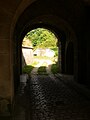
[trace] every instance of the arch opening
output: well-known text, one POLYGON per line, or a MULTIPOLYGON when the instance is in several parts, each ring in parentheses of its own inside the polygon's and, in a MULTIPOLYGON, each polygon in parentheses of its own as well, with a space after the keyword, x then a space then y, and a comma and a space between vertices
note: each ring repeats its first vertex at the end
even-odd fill
MULTIPOLYGON (((58 48, 57 44, 58 40, 57 36, 55 32, 51 32, 54 31, 48 28, 44 28, 41 27, 33 29, 26 34, 22 42, 22 66, 23 68, 22 73, 25 72, 29 73, 27 72, 29 71, 25 71, 26 66, 31 69, 32 68, 36 66, 38 66, 36 65, 41 63, 39 62, 43 63, 39 66, 46 66, 46 67, 50 65, 50 66, 54 66, 54 70, 55 68, 54 72, 52 68, 51 71, 52 69, 52 72, 56 73, 60 70, 57 69, 59 69, 58 58, 58 48)), ((30 71, 31 73, 31 70, 30 71)))

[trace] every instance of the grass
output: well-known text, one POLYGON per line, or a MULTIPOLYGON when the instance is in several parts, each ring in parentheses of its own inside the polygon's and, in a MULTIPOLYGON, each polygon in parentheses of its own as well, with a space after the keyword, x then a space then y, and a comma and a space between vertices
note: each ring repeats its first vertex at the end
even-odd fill
POLYGON ((40 62, 36 61, 35 61, 30 65, 34 66, 38 64, 40 62))
POLYGON ((59 72, 58 65, 57 63, 53 64, 52 64, 51 68, 51 72, 54 74, 58 73, 59 72))

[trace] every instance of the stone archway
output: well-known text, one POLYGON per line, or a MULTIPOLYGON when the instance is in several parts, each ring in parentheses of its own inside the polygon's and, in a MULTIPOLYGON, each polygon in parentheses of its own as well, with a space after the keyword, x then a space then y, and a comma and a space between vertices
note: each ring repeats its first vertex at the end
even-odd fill
MULTIPOLYGON (((60 42, 61 43, 61 47, 60 44, 58 44, 58 48, 60 49, 58 51, 59 51, 59 57, 58 57, 59 59, 58 59, 58 62, 59 62, 59 70, 60 70, 60 72, 62 72, 64 74, 65 73, 65 67, 66 67, 68 72, 66 73, 71 74, 71 72, 72 70, 70 71, 70 70, 68 70, 69 67, 67 67, 65 66, 65 58, 70 58, 65 56, 67 56, 67 54, 71 55, 71 53, 69 53, 71 50, 68 50, 68 53, 67 54, 65 54, 66 51, 65 50, 67 45, 66 43, 69 42, 71 39, 68 39, 71 37, 73 39, 74 42, 74 39, 76 40, 76 39, 75 37, 74 34, 72 34, 72 32, 70 29, 67 25, 65 25, 65 23, 63 22, 64 24, 61 26, 62 23, 62 21, 58 20, 60 22, 56 23, 57 19, 54 19, 54 21, 52 21, 52 17, 55 17, 55 16, 48 16, 48 17, 44 16, 43 18, 41 17, 40 19, 36 19, 34 21, 30 21, 30 23, 26 25, 26 27, 23 28, 23 31, 21 32, 21 36, 19 38, 20 40, 18 42, 16 41, 16 43, 18 47, 17 48, 15 48, 15 51, 17 51, 18 54, 15 54, 16 55, 16 58, 15 59, 17 60, 16 58, 18 58, 17 65, 15 68, 17 67, 18 68, 19 67, 19 69, 18 69, 19 71, 18 71, 18 75, 22 73, 20 72, 21 66, 22 66, 22 63, 21 63, 21 43, 23 43, 21 42, 23 38, 28 31, 38 27, 44 27, 44 28, 50 29, 51 31, 54 31, 54 33, 56 33, 58 37, 58 40, 62 42, 60 42), (68 31, 70 31, 71 32, 71 34, 70 33, 68 34, 68 31), (65 29, 68 28, 68 31, 65 29), (39 23, 42 20, 42 22, 41 23, 39 23), (50 18, 48 19, 48 18, 50 18), (62 32, 62 31, 64 31, 62 32), (60 52, 60 51, 62 51, 60 52), (45 17, 45 18, 44 17, 45 17), (42 20, 43 19, 43 20, 42 20), (51 19, 51 20, 50 19, 51 19), (44 20, 45 20, 45 21, 44 20), (63 25, 64 25, 64 26, 63 25), (61 31, 62 30, 62 31, 61 31)), ((74 64, 73 62, 75 62, 76 65, 76 62, 77 62, 77 58, 76 59, 75 61, 73 60, 74 58, 72 58, 72 64, 74 64)), ((76 73, 74 73, 74 70, 73 70, 73 74, 75 77, 77 77, 77 74, 76 73)), ((77 52, 74 54, 75 56, 72 55, 74 57, 76 56, 77 57, 76 53, 77 54, 77 52)), ((17 83, 19 81, 15 82, 17 87, 17 83)), ((74 69, 74 66, 72 65, 73 66, 73 68, 70 68, 70 69, 74 69)), ((68 65, 68 63, 66 63, 68 65)), ((76 48, 73 48, 76 49, 76 48)), ((56 17, 56 18, 58 18, 56 17)), ((74 47, 76 47, 74 46, 74 47)), ((67 48, 68 49, 68 47, 67 48)), ((69 61, 69 60, 67 59, 69 61)), ((76 71, 78 71, 76 70, 76 71)), ((17 79, 17 80, 19 80, 17 79)), ((71 48, 72 49, 72 48, 71 48)), ((16 70, 15 70, 16 71, 16 70)), ((22 71, 22 70, 21 71, 22 71)), ((19 77, 19 76, 18 76, 19 77)))
MULTIPOLYGON (((74 44, 75 42, 74 47, 75 51, 74 56, 75 60, 74 61, 76 65, 76 66, 74 66, 77 72, 78 67, 77 66, 78 66, 77 49, 77 41, 76 36, 71 26, 64 20, 59 17, 61 16, 51 15, 53 14, 42 13, 40 16, 40 11, 37 11, 37 14, 33 13, 35 14, 33 18, 29 14, 31 9, 29 9, 30 6, 27 7, 29 8, 25 11, 24 10, 24 14, 22 13, 18 18, 17 22, 15 21, 17 23, 13 24, 14 26, 13 37, 14 35, 13 39, 14 38, 13 44, 14 44, 13 48, 14 60, 13 58, 14 70, 14 79, 16 80, 14 80, 17 87, 17 84, 19 84, 19 76, 21 73, 21 46, 22 40, 28 31, 29 31, 38 27, 44 27, 51 30, 52 31, 53 31, 57 34, 59 42, 61 39, 62 43, 61 41, 61 46, 58 43, 59 50, 61 50, 61 48, 63 52, 58 54, 60 55, 58 56, 62 56, 62 61, 59 61, 60 69, 61 72, 62 70, 64 74, 65 72, 65 54, 66 56, 65 52, 67 44, 67 40, 68 42, 72 40, 74 44), (60 47, 62 46, 63 45, 64 47, 60 47), (18 71, 17 69, 18 67, 18 71), (62 36, 64 37, 61 37, 62 36), (66 39, 63 39, 64 38, 66 39)), ((75 78, 77 78, 77 73, 74 73, 75 78)))

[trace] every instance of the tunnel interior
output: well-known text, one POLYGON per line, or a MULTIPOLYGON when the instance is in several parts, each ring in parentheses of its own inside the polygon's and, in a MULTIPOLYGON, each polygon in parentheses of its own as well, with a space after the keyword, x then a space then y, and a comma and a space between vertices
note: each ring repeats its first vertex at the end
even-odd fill
MULTIPOLYGON (((63 0, 59 1, 59 0, 54 1, 50 0, 51 4, 48 4, 48 0, 44 1, 40 0, 35 0, 33 3, 29 4, 27 8, 23 10, 21 14, 18 18, 15 25, 13 37, 13 65, 14 85, 14 91, 16 95, 16 93, 20 84, 20 76, 22 73, 22 41, 25 35, 30 31, 37 28, 45 28, 53 32, 56 36, 58 40, 57 44, 58 50, 58 62, 60 77, 65 76, 73 77, 73 85, 74 81, 78 83, 83 83, 84 85, 89 83, 86 78, 87 74, 87 54, 87 43, 86 34, 88 37, 87 22, 86 24, 87 18, 85 18, 85 14, 83 16, 83 12, 85 13, 85 7, 82 2, 78 1, 78 2, 74 0, 74 1, 69 0, 68 2, 63 0), (86 29, 87 31, 83 30, 86 29)), ((30 77, 30 84, 27 81, 27 85, 24 92, 28 93, 27 89, 28 85, 31 85, 31 88, 33 88, 30 92, 29 90, 29 95, 34 94, 35 91, 36 96, 35 96, 37 101, 38 95, 36 94, 39 94, 40 98, 39 100, 42 99, 42 93, 43 93, 41 88, 38 82, 40 82, 46 93, 47 100, 50 96, 52 100, 52 95, 55 91, 55 102, 53 101, 57 107, 59 104, 60 106, 65 105, 64 100, 67 103, 67 100, 70 104, 68 105, 71 105, 72 101, 71 99, 76 100, 76 105, 79 97, 81 100, 80 96, 78 97, 76 92, 72 88, 71 84, 67 83, 66 78, 64 80, 65 85, 58 86, 63 82, 59 81, 60 82, 56 81, 56 83, 52 82, 51 78, 48 78, 48 76, 47 76, 48 82, 46 82, 44 77, 41 78, 39 75, 38 80, 37 80, 36 76, 34 80, 33 81, 30 77), (39 86, 37 87, 41 90, 41 94, 37 88, 33 87, 34 85, 39 86), (66 98, 65 98, 63 90, 64 91, 66 92, 66 98), (52 86, 53 84, 53 88, 57 91, 52 90, 52 86), (49 85, 50 80, 52 85, 49 85), (67 84, 70 86, 66 87, 67 84), (51 92, 51 94, 47 95, 49 93, 51 92), (48 91, 47 93, 46 87, 48 91), (66 99, 69 98, 69 100, 66 99), (61 97, 59 96, 62 95, 61 97), (60 99, 65 99, 63 100, 60 99)), ((75 90, 78 89, 76 88, 78 87, 74 86, 75 90)), ((32 95, 31 98, 33 102, 33 97, 32 95)), ((49 101, 51 105, 51 103, 53 102, 49 101)), ((81 93, 78 94, 81 95, 81 93)))
MULTIPOLYGON (((58 47, 58 59, 59 73, 71 75, 75 74, 74 73, 74 64, 73 66, 74 62, 73 64, 74 60, 74 50, 72 44, 68 45, 67 49, 65 52, 66 46, 66 36, 65 32, 62 32, 61 29, 58 29, 57 26, 53 26, 49 24, 38 24, 36 25, 34 24, 33 27, 29 27, 31 29, 27 29, 28 30, 32 30, 32 29, 34 26, 34 30, 37 26, 46 28, 54 32, 57 37, 58 41, 57 45, 58 47), (66 55, 65 57, 65 53, 66 51, 66 55), (66 60, 66 64, 65 62, 66 60)), ((13 69, 16 71, 14 71, 15 77, 15 82, 14 80, 15 84, 14 82, 15 88, 15 90, 16 92, 20 83, 20 79, 19 77, 21 73, 22 75, 22 43, 23 33, 21 38, 18 39, 22 40, 17 42, 17 47, 15 49, 16 53, 15 51, 15 57, 14 55, 16 62, 17 66, 16 64, 15 67, 17 69, 13 69), (16 78, 17 75, 17 80, 16 78)), ((26 28, 25 30, 26 32, 26 28)))
POLYGON ((15 92, 18 87, 20 79, 19 81, 19 77, 21 73, 22 75, 22 64, 21 60, 22 56, 21 57, 22 50, 21 52, 22 45, 22 41, 27 32, 28 32, 33 29, 40 27, 48 29, 55 33, 57 35, 58 41, 57 45, 58 47, 58 56, 59 72, 63 74, 73 75, 75 79, 78 79, 78 73, 79 75, 78 68, 79 64, 78 63, 78 46, 77 35, 77 31, 74 24, 77 19, 77 18, 83 11, 82 4, 80 3, 76 4, 78 3, 74 1, 73 3, 70 1, 70 3, 60 1, 60 4, 58 4, 58 0, 57 1, 52 1, 50 6, 47 0, 43 2, 41 0, 34 2, 25 9, 19 17, 16 23, 14 31, 13 39, 14 57, 13 55, 14 66, 13 71, 14 69, 14 80, 15 92), (75 14, 77 13, 78 13, 77 16, 72 16, 74 15, 73 13, 72 15, 71 9, 69 12, 69 8, 72 9, 75 14), (74 4, 74 8, 70 7, 73 6, 71 5, 74 4), (76 11, 78 10, 79 12, 76 11), (75 5, 74 3, 75 2, 75 5), (67 5, 68 4, 70 5, 67 5), (61 6, 63 7, 60 7, 61 6), (62 11, 64 12, 61 12, 62 11), (70 17, 67 17, 68 16, 70 17))
MULTIPOLYGON (((30 0, 1 0, 0 3, 0 63, 0 120, 4 117, 7 119, 7 117, 13 117, 15 108, 16 110, 16 114, 22 117, 20 120, 26 116, 30 117, 30 112, 36 113, 31 116, 38 117, 31 120, 55 119, 53 120, 59 119, 64 120, 70 119, 68 120, 81 119, 90 120, 90 113, 89 115, 90 108, 90 76, 90 0, 30 0), (23 39, 28 32, 37 28, 44 28, 49 30, 54 33, 58 40, 57 42, 58 54, 58 63, 55 62, 55 57, 51 66, 47 61, 50 63, 51 59, 43 60, 45 64, 41 64, 42 69, 47 71, 40 74, 40 64, 36 66, 30 65, 33 67, 32 71, 27 73, 23 72, 22 49, 22 43, 23 39), (58 64, 58 72, 53 74, 51 71, 51 67, 53 66, 58 64), (41 114, 43 118, 39 118, 41 114), (17 108, 19 104, 20 109, 17 108), (86 117, 89 116, 89 119, 86 117), (14 106, 16 102, 16 106, 14 106)), ((33 56, 35 62, 37 56, 33 56)))

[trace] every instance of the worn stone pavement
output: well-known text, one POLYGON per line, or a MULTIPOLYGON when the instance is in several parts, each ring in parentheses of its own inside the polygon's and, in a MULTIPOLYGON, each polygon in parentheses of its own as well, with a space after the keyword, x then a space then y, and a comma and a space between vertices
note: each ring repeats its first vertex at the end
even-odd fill
POLYGON ((79 85, 76 83, 71 79, 68 79, 71 77, 63 77, 58 74, 55 76, 49 71, 51 70, 47 68, 47 73, 49 74, 48 76, 44 75, 38 75, 34 73, 38 71, 35 68, 33 71, 31 75, 31 78, 28 79, 27 83, 23 82, 21 82, 18 94, 16 97, 16 100, 13 113, 13 119, 16 120, 90 120, 90 91, 83 86, 79 85))

